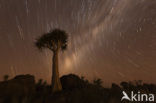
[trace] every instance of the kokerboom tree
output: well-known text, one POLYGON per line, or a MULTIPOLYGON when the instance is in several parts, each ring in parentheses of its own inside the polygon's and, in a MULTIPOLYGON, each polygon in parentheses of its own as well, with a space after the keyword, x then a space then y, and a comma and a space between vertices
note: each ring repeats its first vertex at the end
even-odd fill
POLYGON ((59 69, 58 56, 60 51, 62 51, 66 50, 67 47, 68 35, 64 30, 57 29, 53 29, 53 30, 49 32, 44 34, 39 38, 37 40, 35 43, 36 46, 41 50, 47 48, 53 52, 52 63, 53 61, 52 66, 52 80, 51 78, 52 92, 62 91, 60 90, 62 90, 62 86, 59 78, 59 69))

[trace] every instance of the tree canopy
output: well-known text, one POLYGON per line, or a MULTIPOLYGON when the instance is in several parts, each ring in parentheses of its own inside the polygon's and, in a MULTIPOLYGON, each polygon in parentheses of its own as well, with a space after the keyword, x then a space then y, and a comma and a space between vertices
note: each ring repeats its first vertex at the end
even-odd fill
POLYGON ((67 34, 64 30, 56 29, 55 29, 51 31, 42 35, 42 36, 38 38, 35 44, 38 48, 42 50, 43 48, 47 48, 53 51, 60 50, 58 49, 65 50, 67 47, 68 36, 67 34))

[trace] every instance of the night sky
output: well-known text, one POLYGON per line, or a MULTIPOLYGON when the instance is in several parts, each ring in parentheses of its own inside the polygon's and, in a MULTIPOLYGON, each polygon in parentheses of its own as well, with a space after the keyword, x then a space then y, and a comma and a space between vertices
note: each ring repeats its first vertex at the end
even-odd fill
POLYGON ((105 87, 113 82, 141 80, 148 82, 156 83, 156 12, 156 0, 0 0, 0 78, 2 81, 3 75, 8 74, 12 77, 19 74, 31 74, 35 75, 37 79, 42 78, 45 80, 50 81, 51 78, 52 52, 47 49, 41 52, 34 46, 35 39, 54 28, 59 28, 65 30, 69 35, 68 50, 60 54, 59 63, 60 76, 66 74, 72 73, 85 76, 86 78, 91 80, 97 78, 102 78, 105 87))

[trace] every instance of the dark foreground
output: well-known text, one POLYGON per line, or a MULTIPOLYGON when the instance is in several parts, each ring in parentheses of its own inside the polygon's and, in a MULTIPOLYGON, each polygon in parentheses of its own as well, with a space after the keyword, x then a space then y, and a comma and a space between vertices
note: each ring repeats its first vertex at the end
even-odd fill
MULTIPOLYGON (((0 103, 121 103, 122 93, 123 89, 126 93, 130 94, 132 90, 133 91, 137 93, 139 91, 142 93, 151 93, 156 94, 156 85, 152 84, 144 84, 140 81, 133 82, 121 82, 120 86, 116 84, 113 83, 111 88, 106 88, 102 87, 102 83, 100 79, 94 80, 92 84, 87 80, 85 80, 82 76, 81 78, 75 75, 71 74, 65 76, 61 77, 61 81, 63 88, 64 89, 60 92, 56 93, 51 93, 51 88, 47 83, 40 80, 36 84, 35 81, 34 76, 30 75, 20 75, 10 80, 7 80, 7 79, 2 82, 0 82, 0 103)), ((124 103, 132 103, 128 101, 127 101, 122 101, 124 103)), ((144 103, 153 103, 151 102, 141 102, 144 103)), ((133 103, 135 103, 135 102, 131 102, 133 103)))

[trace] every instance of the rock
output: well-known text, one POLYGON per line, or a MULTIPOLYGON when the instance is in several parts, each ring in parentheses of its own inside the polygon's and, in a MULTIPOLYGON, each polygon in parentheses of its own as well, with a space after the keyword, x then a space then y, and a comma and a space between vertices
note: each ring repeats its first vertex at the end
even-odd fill
POLYGON ((0 91, 0 96, 25 96, 30 95, 35 92, 35 81, 34 76, 30 75, 21 75, 17 76, 14 78, 10 80, 2 82, 0 82, 0 89, 1 93, 0 91))
POLYGON ((85 84, 85 82, 77 76, 73 74, 69 74, 69 75, 62 76, 60 79, 62 84, 63 89, 69 89, 80 88, 84 86, 85 84))

